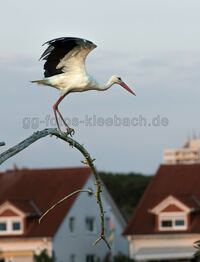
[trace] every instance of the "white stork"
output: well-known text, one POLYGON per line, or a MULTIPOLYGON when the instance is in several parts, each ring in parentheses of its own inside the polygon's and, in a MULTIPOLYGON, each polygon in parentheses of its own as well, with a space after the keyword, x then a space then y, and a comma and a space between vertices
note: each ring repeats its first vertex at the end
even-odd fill
POLYGON ((45 85, 53 87, 60 90, 60 97, 53 106, 53 110, 55 115, 56 122, 59 130, 61 130, 59 124, 58 115, 66 127, 67 133, 71 135, 74 134, 74 130, 68 126, 68 125, 61 114, 58 108, 59 103, 61 102, 66 95, 72 92, 81 92, 91 90, 104 91, 110 88, 114 84, 118 84, 134 95, 136 94, 123 82, 121 78, 115 75, 112 76, 105 85, 98 84, 96 80, 86 72, 85 62, 87 55, 97 46, 90 41, 84 39, 72 37, 63 37, 61 38, 54 39, 44 43, 49 45, 40 58, 46 61, 44 65, 44 79, 40 80, 31 81, 32 83, 36 83, 40 85, 45 85))

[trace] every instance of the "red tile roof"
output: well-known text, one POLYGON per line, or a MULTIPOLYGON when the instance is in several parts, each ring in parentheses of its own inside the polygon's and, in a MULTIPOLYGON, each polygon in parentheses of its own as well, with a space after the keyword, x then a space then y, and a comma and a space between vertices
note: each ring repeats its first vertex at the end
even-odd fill
MULTIPOLYGON (((145 192, 124 232, 125 235, 140 234, 152 234, 157 233, 168 234, 170 231, 164 232, 158 232, 155 226, 155 215, 150 213, 149 210, 153 208, 171 194, 173 196, 186 205, 193 208, 195 212, 192 213, 190 226, 187 231, 183 231, 182 233, 196 233, 200 233, 200 164, 196 164, 188 165, 180 164, 178 165, 161 165, 158 170, 156 174, 153 178, 145 192)), ((181 233, 180 231, 177 233, 181 233)))
POLYGON ((38 221, 39 212, 44 212, 53 204, 68 194, 83 187, 91 173, 91 169, 83 167, 85 168, 74 168, 52 169, 25 169, 9 171, 0 174, 0 202, 1 204, 6 201, 10 201, 12 204, 26 213, 35 214, 35 217, 28 217, 27 229, 23 237, 49 237, 53 236, 72 205, 77 196, 76 194, 60 205, 49 214, 45 218, 39 226, 38 221))

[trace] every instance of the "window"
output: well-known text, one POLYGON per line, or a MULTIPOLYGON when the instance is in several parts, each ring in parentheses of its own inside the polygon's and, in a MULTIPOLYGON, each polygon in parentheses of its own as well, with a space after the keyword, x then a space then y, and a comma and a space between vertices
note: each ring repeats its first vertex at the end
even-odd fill
POLYGON ((70 217, 69 220, 69 228, 70 232, 74 232, 75 230, 75 217, 70 217))
POLYGON ((6 222, 0 222, 0 231, 6 231, 7 230, 7 226, 6 222))
POLYGON ((71 254, 70 257, 70 262, 75 262, 76 261, 76 257, 75 254, 71 254))
POLYGON ((178 226, 184 226, 185 224, 185 223, 184 219, 179 219, 175 220, 175 225, 178 226))
POLYGON ((89 232, 94 232, 95 230, 95 218, 91 217, 87 217, 85 221, 86 225, 86 230, 89 232))
POLYGON ((12 229, 13 231, 17 231, 21 230, 21 226, 20 222, 12 222, 12 229))
POLYGON ((21 218, 13 217, 8 217, 2 218, 1 216, 0 221, 0 235, 7 235, 18 234, 22 234, 23 232, 22 224, 22 220, 21 218))
POLYGON ((172 227, 172 220, 162 220, 161 223, 161 227, 163 227, 167 228, 172 227))
POLYGON ((159 216, 159 229, 164 231, 165 230, 186 230, 187 228, 187 218, 186 214, 180 215, 179 213, 181 212, 172 213, 174 212, 170 212, 168 213, 161 213, 159 216))
POLYGON ((86 255, 86 262, 95 262, 95 255, 86 255))

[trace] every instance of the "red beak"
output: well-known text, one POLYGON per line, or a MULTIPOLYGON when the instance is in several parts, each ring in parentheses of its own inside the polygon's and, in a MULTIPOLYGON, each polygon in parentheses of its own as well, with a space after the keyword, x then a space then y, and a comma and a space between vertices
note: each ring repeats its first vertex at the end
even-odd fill
POLYGON ((132 94, 136 96, 136 95, 133 91, 133 90, 128 87, 124 82, 121 82, 120 85, 125 89, 132 94))

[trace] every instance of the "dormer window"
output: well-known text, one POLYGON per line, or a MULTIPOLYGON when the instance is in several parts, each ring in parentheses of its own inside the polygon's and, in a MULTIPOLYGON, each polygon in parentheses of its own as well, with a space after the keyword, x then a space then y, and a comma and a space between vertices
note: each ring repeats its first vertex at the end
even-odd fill
POLYGON ((185 223, 185 219, 183 218, 179 218, 175 220, 175 226, 178 227, 183 226, 187 223, 185 223))
POLYGON ((155 215, 156 227, 157 230, 162 231, 176 231, 187 230, 188 226, 188 217, 192 209, 184 203, 173 196, 169 196, 155 206, 154 208, 150 210, 151 213, 155 215))
POLYGON ((0 236, 5 235, 20 235, 24 233, 24 224, 25 214, 19 209, 10 203, 11 202, 5 201, 0 207, 0 236))
POLYGON ((15 231, 20 231, 21 229, 21 223, 18 221, 13 221, 12 224, 12 230, 15 231))
POLYGON ((21 218, 15 217, 0 217, 0 235, 12 235, 21 234, 23 233, 22 220, 21 218))
POLYGON ((0 222, 0 232, 5 232, 7 229, 7 223, 5 222, 0 222))
POLYGON ((160 213, 158 218, 159 222, 159 230, 163 231, 170 230, 186 230, 187 228, 187 215, 181 212, 182 214, 181 216, 180 212, 174 213, 170 212, 168 213, 160 213))

